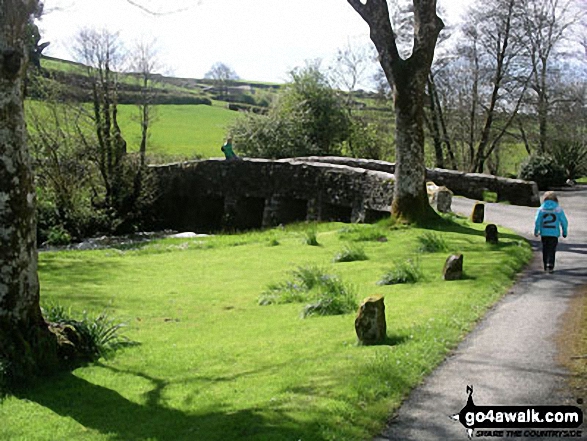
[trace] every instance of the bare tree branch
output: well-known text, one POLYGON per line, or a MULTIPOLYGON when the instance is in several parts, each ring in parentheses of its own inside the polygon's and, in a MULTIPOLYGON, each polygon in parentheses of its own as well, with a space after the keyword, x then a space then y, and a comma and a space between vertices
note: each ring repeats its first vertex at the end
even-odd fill
POLYGON ((161 16, 175 14, 179 13, 184 12, 192 7, 197 5, 201 3, 201 1, 196 1, 195 5, 187 6, 186 7, 172 10, 161 11, 157 11, 145 5, 141 2, 134 0, 125 0, 130 4, 151 15, 157 16, 161 16))

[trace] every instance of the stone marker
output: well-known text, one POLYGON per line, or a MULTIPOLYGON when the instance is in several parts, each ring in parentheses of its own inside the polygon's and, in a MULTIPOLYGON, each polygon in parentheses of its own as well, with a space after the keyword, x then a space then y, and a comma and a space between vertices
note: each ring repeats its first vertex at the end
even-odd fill
POLYGON ((481 202, 476 202, 473 208, 472 214, 471 215, 471 219, 473 223, 483 223, 484 219, 484 210, 485 204, 481 202))
POLYGON ((385 306, 383 296, 373 296, 365 298, 359 308, 355 322, 355 329, 359 340, 362 344, 371 345, 383 342, 386 338, 387 334, 386 329, 385 306))
POLYGON ((498 243, 498 229, 496 225, 494 224, 488 224, 485 229, 485 235, 486 241, 487 243, 496 244, 498 243))
POLYGON ((444 280, 461 280, 463 273, 463 254, 457 254, 455 255, 450 255, 447 259, 444 266, 443 271, 443 276, 444 280))
POLYGON ((451 212, 451 208, 453 192, 446 187, 443 186, 438 188, 434 195, 434 199, 436 204, 436 208, 438 212, 443 213, 447 213, 451 212))

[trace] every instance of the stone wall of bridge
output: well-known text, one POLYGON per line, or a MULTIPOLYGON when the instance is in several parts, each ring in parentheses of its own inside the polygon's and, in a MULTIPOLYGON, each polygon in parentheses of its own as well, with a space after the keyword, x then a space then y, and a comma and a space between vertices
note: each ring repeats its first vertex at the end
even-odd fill
POLYGON ((213 231, 221 229, 245 229, 267 227, 299 221, 314 221, 372 222, 389 215, 393 195, 394 175, 386 172, 333 164, 293 160, 281 160, 246 159, 238 161, 210 160, 179 163, 152 167, 158 178, 160 192, 156 205, 159 216, 159 227, 185 231, 213 231))
MULTIPOLYGON (((535 182, 498 177, 492 175, 464 172, 433 168, 435 169, 427 169, 427 180, 432 181, 440 186, 447 186, 454 194, 474 199, 482 200, 484 191, 490 191, 496 193, 499 201, 509 201, 511 204, 536 207, 540 206, 540 198, 538 188, 535 182)), ((317 162, 346 165, 352 167, 380 171, 393 174, 395 170, 395 164, 383 161, 337 157, 306 157, 297 159, 303 161, 317 162)))

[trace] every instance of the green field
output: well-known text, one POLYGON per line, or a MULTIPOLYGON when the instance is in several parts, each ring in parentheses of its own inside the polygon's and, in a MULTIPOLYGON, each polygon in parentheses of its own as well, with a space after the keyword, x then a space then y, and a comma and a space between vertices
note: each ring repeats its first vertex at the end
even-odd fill
POLYGON ((402 400, 446 355, 511 284, 513 276, 530 257, 530 248, 523 240, 504 232, 499 246, 486 245, 482 226, 461 221, 432 232, 446 243, 446 252, 417 253, 419 238, 430 231, 414 228, 393 229, 388 225, 347 225, 341 224, 303 225, 247 234, 190 239, 170 239, 129 247, 96 251, 47 252, 40 255, 41 296, 44 303, 58 302, 79 311, 104 311, 128 324, 126 335, 140 345, 124 349, 115 356, 19 392, 0 403, 0 439, 36 441, 57 440, 190 440, 278 440, 366 440, 377 434, 402 400), (339 275, 355 292, 356 300, 375 294, 385 295, 388 332, 386 344, 369 347, 356 345, 353 314, 300 318, 304 303, 260 306, 257 300, 270 284, 286 281, 294 268, 316 264, 329 274, 339 275), (425 278, 416 284, 379 286, 375 283, 398 261, 418 260, 425 278), (440 271, 449 252, 464 252, 465 274, 463 281, 443 282, 440 271), (350 243, 362 247, 369 260, 333 264, 333 256, 350 243), (318 247, 305 244, 308 230, 317 229, 318 247))
MULTIPOLYGON (((220 148, 224 141, 228 125, 238 116, 237 112, 231 111, 222 106, 190 105, 163 105, 154 107, 156 118, 150 130, 151 134, 148 146, 148 154, 161 155, 167 155, 185 158, 200 156, 206 158, 223 156, 220 148)), ((119 111, 121 128, 131 151, 138 151, 140 140, 140 126, 138 122, 138 107, 131 105, 119 105, 119 111)))

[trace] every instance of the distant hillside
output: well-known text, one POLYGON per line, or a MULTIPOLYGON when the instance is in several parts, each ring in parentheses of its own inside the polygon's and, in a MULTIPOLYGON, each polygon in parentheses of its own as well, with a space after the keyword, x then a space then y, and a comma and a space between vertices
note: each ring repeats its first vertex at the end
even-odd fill
MULTIPOLYGON (((266 108, 281 85, 242 81, 236 81, 227 88, 221 92, 214 87, 214 81, 206 79, 179 78, 160 75, 154 75, 154 81, 157 92, 153 104, 174 104, 178 105, 193 104, 211 105, 213 101, 222 101, 232 104, 233 111, 246 109, 261 112, 266 108)), ((59 96, 63 99, 85 102, 91 101, 91 85, 86 74, 86 67, 82 64, 70 61, 44 56, 41 60, 42 76, 48 81, 58 86, 59 96)), ((119 104, 136 104, 139 100, 141 88, 137 76, 131 73, 121 73, 119 81, 119 104)), ((42 91, 30 89, 28 94, 33 98, 42 99, 44 95, 42 91)))

